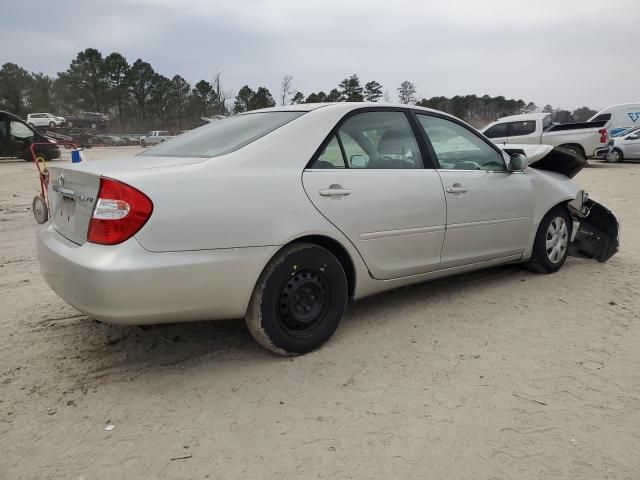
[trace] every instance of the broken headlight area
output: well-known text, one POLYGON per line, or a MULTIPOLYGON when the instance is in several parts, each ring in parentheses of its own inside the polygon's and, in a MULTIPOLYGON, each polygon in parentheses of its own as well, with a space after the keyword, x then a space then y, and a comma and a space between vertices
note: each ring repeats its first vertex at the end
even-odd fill
POLYGON ((598 260, 600 262, 605 262, 617 252, 619 247, 619 222, 613 213, 601 204, 590 199, 584 191, 575 200, 569 203, 569 208, 578 225, 568 253, 573 256, 598 260))

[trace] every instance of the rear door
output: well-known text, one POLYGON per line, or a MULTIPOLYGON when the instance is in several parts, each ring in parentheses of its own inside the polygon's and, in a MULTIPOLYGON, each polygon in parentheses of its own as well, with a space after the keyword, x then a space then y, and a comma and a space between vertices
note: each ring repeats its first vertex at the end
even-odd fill
POLYGON ((507 143, 512 144, 536 144, 540 143, 541 129, 538 130, 537 125, 542 123, 534 120, 527 120, 525 121, 510 122, 506 124, 507 126, 508 139, 507 143))
POLYGON ((389 279, 427 272, 439 268, 446 221, 446 208, 442 184, 438 174, 423 155, 406 111, 402 109, 387 109, 381 108, 355 112, 342 121, 304 172, 302 180, 306 193, 320 213, 345 234, 358 250, 374 278, 389 279))
POLYGON ((521 255, 527 248, 532 227, 534 208, 533 186, 525 172, 508 172, 503 155, 471 129, 448 118, 436 115, 417 113, 417 118, 423 128, 433 152, 446 194, 447 212, 447 227, 442 256, 441 268, 446 268, 476 263, 484 261, 521 255))

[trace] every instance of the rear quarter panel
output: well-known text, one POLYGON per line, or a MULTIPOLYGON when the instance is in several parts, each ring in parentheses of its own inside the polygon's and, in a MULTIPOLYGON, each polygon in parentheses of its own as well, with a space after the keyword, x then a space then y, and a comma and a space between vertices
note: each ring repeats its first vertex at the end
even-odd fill
POLYGON ((136 237, 145 249, 156 252, 282 245, 302 235, 325 233, 335 235, 337 231, 315 208, 304 191, 301 177, 306 164, 341 115, 337 111, 321 113, 320 109, 303 116, 238 151, 193 165, 126 172, 119 178, 144 192, 154 202, 154 211, 150 219, 136 237))

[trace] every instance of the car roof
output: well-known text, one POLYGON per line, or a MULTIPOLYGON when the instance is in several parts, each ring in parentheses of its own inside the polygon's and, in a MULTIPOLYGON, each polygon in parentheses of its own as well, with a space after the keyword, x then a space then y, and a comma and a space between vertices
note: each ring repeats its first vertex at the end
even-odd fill
POLYGON ((494 123, 499 123, 515 121, 537 120, 541 120, 545 118, 551 114, 549 113, 526 113, 524 114, 520 114, 503 117, 498 119, 494 123))
POLYGON ((453 118, 460 121, 457 117, 441 111, 411 104, 404 104, 385 102, 328 102, 324 103, 306 103, 284 106, 278 106, 244 112, 241 115, 266 112, 283 112, 287 111, 308 112, 324 108, 340 109, 345 112, 365 108, 378 108, 382 107, 399 108, 417 110, 434 113, 453 118))

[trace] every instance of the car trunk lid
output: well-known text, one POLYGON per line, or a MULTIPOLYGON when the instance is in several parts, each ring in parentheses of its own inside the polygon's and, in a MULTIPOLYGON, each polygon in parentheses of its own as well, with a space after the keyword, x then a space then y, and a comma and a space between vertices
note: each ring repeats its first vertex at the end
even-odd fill
POLYGON ((80 245, 86 242, 88 227, 99 188, 101 175, 58 167, 49 167, 49 183, 48 194, 51 222, 56 231, 69 240, 80 245))

